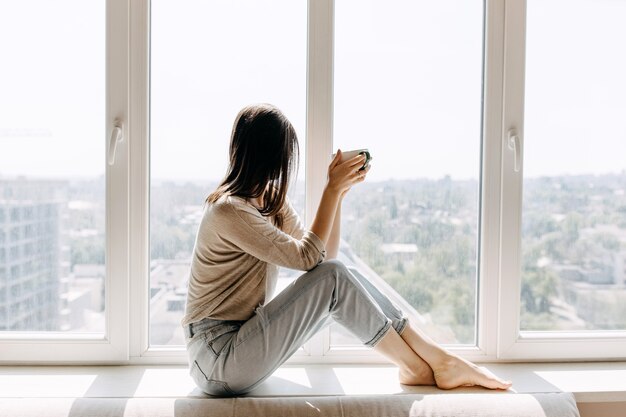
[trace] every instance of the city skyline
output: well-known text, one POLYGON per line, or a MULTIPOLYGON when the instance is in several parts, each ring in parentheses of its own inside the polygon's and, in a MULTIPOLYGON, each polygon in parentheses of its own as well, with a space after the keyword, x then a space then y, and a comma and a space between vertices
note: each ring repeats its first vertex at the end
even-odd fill
MULTIPOLYGON (((385 287, 442 342, 471 344, 475 329, 472 315, 477 273, 478 189, 475 182, 443 178, 366 183, 353 190, 344 205, 342 232, 342 260, 385 287), (431 293, 436 287, 445 291, 440 294, 431 293)), ((626 223, 620 214, 626 209, 626 173, 614 176, 584 177, 551 177, 530 181, 524 206, 523 243, 522 329, 541 329, 547 325, 575 329, 622 325, 611 309, 619 309, 622 293, 626 294, 626 223), (615 301, 607 304, 601 302, 608 292, 615 301)), ((50 313, 65 331, 86 331, 103 326, 102 297, 104 278, 104 183, 102 178, 98 181, 70 181, 64 183, 23 179, 16 181, 0 180, 3 193, 0 198, 0 318, 7 319, 14 311, 23 311, 14 302, 35 297, 31 262, 41 220, 28 214, 33 201, 52 202, 59 208, 53 219, 53 257, 38 267, 50 271, 53 292, 58 294, 59 311, 50 313), (21 206, 24 214, 14 211, 21 206)), ((151 290, 152 344, 181 343, 179 322, 184 306, 186 278, 195 234, 202 215, 202 204, 207 184, 166 182, 153 184, 151 192, 151 290)), ((300 212, 304 206, 303 191, 300 187, 292 200, 300 212)), ((342 329, 332 339, 349 344, 355 342, 342 329)), ((287 271, 280 274, 283 284, 296 277, 295 271, 287 271)))

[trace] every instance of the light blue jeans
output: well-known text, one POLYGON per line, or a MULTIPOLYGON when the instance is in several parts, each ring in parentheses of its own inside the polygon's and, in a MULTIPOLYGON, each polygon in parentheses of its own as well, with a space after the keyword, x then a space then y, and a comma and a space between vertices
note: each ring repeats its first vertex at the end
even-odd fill
POLYGON ((184 327, 190 366, 190 374, 199 388, 209 395, 226 396, 240 395, 249 392, 267 378, 301 346, 317 332, 335 320, 349 330, 367 346, 374 347, 392 326, 398 333, 402 333, 408 321, 399 309, 366 278, 358 274, 353 274, 339 261, 331 260, 322 263, 299 277, 267 304, 257 309, 256 314, 246 321, 229 321, 205 319, 184 327))

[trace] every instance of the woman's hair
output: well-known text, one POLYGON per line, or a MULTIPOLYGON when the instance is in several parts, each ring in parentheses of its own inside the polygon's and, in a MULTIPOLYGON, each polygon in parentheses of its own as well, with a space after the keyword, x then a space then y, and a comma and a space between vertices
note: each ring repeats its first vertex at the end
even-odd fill
POLYGON ((231 135, 229 154, 229 166, 226 175, 214 192, 207 197, 206 203, 214 203, 225 194, 247 198, 257 198, 263 194, 262 204, 259 212, 265 216, 273 216, 276 227, 282 227, 283 221, 281 209, 284 205, 288 188, 293 172, 297 170, 299 154, 298 140, 294 127, 279 109, 269 104, 258 104, 245 107, 237 115, 231 135))

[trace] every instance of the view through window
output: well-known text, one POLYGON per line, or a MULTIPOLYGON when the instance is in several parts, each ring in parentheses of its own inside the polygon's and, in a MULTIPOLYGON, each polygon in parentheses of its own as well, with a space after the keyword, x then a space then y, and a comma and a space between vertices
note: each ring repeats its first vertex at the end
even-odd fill
POLYGON ((626 111, 626 54, 622 53, 626 36, 626 2, 603 0, 543 0, 528 2, 527 27, 523 219, 523 256, 521 298, 521 330, 626 330, 626 137, 622 125, 626 111))
POLYGON ((105 250, 105 1, 58 0, 54 2, 39 0, 0 3, 0 55, 3 63, 0 69, 0 244, 0 331, 27 331, 103 333, 105 328, 104 306, 105 250))
MULTIPOLYGON (((304 217, 304 172, 305 142, 307 1, 282 0, 278 1, 237 0, 224 2, 197 0, 153 0, 151 7, 151 126, 150 151, 151 155, 150 224, 150 345, 184 345, 184 339, 180 322, 184 312, 190 263, 196 234, 203 212, 203 202, 225 174, 228 160, 228 146, 233 122, 240 109, 249 104, 263 102, 274 104, 283 111, 293 124, 298 134, 300 146, 300 180, 291 191, 291 201, 304 217)), ((277 292, 300 273, 283 269, 280 273, 277 292)))
MULTIPOLYGON (((334 146, 345 150, 368 147, 375 159, 367 182, 354 188, 344 202, 341 259, 357 273, 364 274, 387 292, 414 320, 440 343, 475 344, 476 338, 482 72, 484 2, 479 1, 335 1, 334 146)), ((0 71, 0 332, 25 331, 104 333, 105 278, 105 1, 26 0, 0 3, 0 53, 7 64, 0 71)), ((626 112, 626 60, 621 42, 625 37, 626 2, 603 0, 529 0, 527 30, 522 250, 521 330, 626 330, 626 139, 619 123, 626 112)), ((181 327, 191 253, 205 198, 226 171, 228 141, 234 117, 244 104, 272 102, 285 112, 299 132, 301 154, 299 179, 291 194, 292 202, 304 216, 304 141, 306 94, 307 2, 241 0, 225 2, 154 0, 151 6, 150 344, 183 345, 181 327)), ((333 325, 330 342, 336 347, 359 344, 344 329, 333 325)), ((300 272, 282 270, 279 290, 300 272)))
MULTIPOLYGON (((373 156, 372 167, 366 182, 353 187, 343 203, 341 259, 358 273, 363 274, 386 291, 414 322, 440 343, 474 344, 476 340, 476 305, 482 94, 483 1, 428 1, 400 0, 385 1, 337 0, 335 4, 335 54, 334 147, 344 150, 368 148, 373 156)), ((336 323, 331 334, 331 344, 337 346, 361 344, 336 323)))

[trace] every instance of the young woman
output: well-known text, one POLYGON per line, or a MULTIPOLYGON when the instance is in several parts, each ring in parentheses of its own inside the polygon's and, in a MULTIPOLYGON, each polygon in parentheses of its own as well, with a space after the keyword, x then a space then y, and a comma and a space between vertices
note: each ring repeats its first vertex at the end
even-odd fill
POLYGON ((467 385, 479 385, 494 389, 507 389, 511 384, 442 349, 417 328, 410 325, 399 309, 366 279, 354 275, 341 263, 335 260, 339 247, 341 202, 351 187, 365 180, 369 169, 362 170, 364 155, 341 162, 340 150, 329 165, 327 182, 316 214, 310 228, 306 229, 286 197, 291 176, 298 164, 298 144, 295 130, 285 116, 274 106, 262 104, 246 107, 238 114, 232 131, 228 172, 218 188, 209 196, 197 236, 192 260, 186 311, 183 321, 192 376, 196 384, 205 392, 212 395, 237 395, 249 392, 269 376, 315 333, 335 320, 351 331, 367 346, 372 347, 399 367, 399 382, 410 385, 434 385, 446 389, 467 385), (278 266, 307 271, 269 302, 277 280, 278 266))

